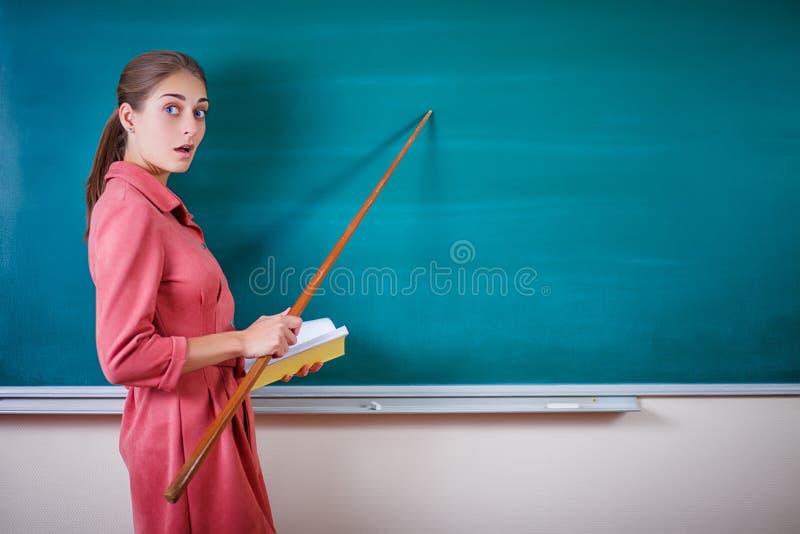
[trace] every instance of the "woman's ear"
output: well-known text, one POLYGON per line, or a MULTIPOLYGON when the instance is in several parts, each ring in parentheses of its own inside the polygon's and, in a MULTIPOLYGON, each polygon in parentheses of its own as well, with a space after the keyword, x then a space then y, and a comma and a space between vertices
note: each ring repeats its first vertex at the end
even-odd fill
POLYGON ((130 133, 134 133, 135 129, 134 124, 134 111, 129 103, 125 102, 120 105, 118 113, 119 119, 124 129, 130 133))

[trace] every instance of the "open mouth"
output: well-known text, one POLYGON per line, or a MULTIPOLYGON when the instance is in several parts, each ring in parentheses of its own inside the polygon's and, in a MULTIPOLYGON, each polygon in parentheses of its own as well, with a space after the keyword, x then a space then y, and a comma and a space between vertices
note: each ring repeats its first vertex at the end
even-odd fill
POLYGON ((193 145, 186 144, 176 148, 174 150, 180 153, 187 154, 191 153, 192 149, 193 149, 193 145))

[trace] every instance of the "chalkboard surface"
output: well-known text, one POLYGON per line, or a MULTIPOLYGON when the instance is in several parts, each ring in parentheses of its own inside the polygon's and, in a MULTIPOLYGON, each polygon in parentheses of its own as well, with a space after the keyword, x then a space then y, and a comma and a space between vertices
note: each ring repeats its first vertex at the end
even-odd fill
POLYGON ((85 258, 83 188, 102 127, 115 105, 115 88, 121 67, 136 54, 153 48, 187 51, 206 68, 210 105, 207 135, 190 171, 168 180, 202 227, 234 290, 237 328, 291 305, 426 110, 434 114, 306 311, 306 318, 327 316, 350 329, 347 354, 301 385, 602 384, 629 383, 800 383, 800 9, 795 2, 304 2, 196 2, 189 5, 142 2, 125 9, 108 2, 8 3, 0 7, 0 279, 0 386, 104 385, 94 346, 94 293, 85 258))

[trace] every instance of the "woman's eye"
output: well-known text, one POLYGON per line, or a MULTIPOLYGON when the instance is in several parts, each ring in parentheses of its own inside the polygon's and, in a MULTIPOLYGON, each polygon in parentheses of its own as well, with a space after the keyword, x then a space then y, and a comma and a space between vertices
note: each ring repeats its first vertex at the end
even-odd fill
POLYGON ((207 114, 207 110, 199 109, 195 111, 195 116, 198 118, 205 118, 207 114))
POLYGON ((168 114, 174 114, 172 115, 179 113, 179 110, 177 106, 173 105, 170 105, 166 107, 165 110, 168 114))

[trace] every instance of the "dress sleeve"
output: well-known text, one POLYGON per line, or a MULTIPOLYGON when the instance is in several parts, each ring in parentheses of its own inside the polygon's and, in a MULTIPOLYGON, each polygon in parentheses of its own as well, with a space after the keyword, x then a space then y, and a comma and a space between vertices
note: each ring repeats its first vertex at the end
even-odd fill
POLYGON ((90 271, 96 288, 96 342, 99 360, 104 374, 109 382, 129 386, 152 387, 168 391, 176 389, 186 358, 187 338, 179 336, 161 336, 156 331, 155 323, 156 301, 164 265, 164 248, 156 218, 161 214, 145 203, 123 198, 107 204, 95 206, 92 216, 88 246, 90 271))

